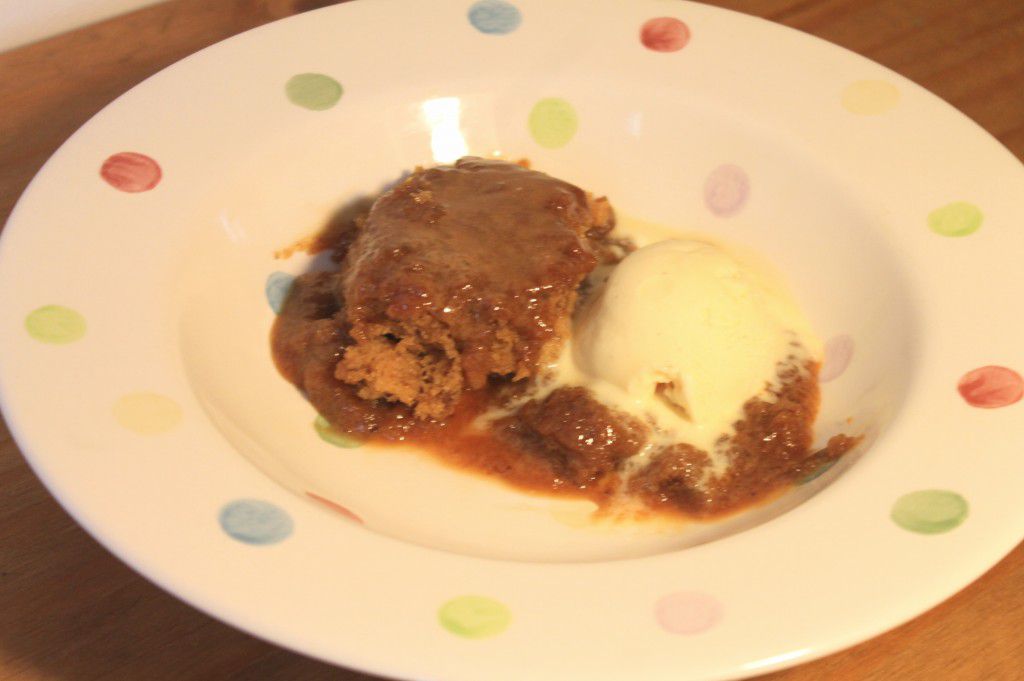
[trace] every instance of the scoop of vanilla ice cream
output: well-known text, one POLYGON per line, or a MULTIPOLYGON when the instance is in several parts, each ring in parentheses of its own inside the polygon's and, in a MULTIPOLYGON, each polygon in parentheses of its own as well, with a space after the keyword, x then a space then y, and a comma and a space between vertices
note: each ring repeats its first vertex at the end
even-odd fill
POLYGON ((822 349, 803 313, 773 270, 750 255, 696 239, 670 239, 648 245, 626 256, 579 314, 567 361, 576 382, 586 384, 607 404, 654 422, 662 432, 708 450, 741 417, 744 403, 776 383, 778 364, 789 357, 819 359, 822 349))

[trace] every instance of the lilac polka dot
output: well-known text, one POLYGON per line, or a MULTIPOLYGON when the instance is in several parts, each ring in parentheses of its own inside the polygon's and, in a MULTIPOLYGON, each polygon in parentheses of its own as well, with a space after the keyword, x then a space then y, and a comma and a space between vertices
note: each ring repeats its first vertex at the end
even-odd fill
POLYGON ((670 633, 682 635, 698 634, 712 628, 721 619, 723 612, 723 605, 712 596, 699 592, 676 592, 663 597, 655 604, 655 617, 659 625, 670 633))
POLYGON ((831 337, 825 344, 823 365, 819 375, 819 382, 827 382, 835 379, 842 375, 848 367, 854 352, 854 343, 851 336, 845 334, 831 337))
POLYGON ((708 176, 704 186, 704 196, 705 204, 712 213, 721 217, 728 217, 737 213, 746 203, 750 190, 749 178, 743 169, 733 164, 724 164, 713 170, 708 176))

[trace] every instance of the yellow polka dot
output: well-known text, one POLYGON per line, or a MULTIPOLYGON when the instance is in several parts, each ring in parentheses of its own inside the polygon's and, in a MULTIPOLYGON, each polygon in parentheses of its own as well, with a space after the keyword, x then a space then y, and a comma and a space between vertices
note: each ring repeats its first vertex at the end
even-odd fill
POLYGON ((180 406, 173 400, 165 396, 153 393, 140 392, 124 395, 114 403, 112 411, 117 422, 126 429, 145 435, 153 435, 166 432, 177 426, 182 421, 182 411, 180 406))
POLYGON ((886 81, 876 80, 862 80, 851 83, 842 91, 842 107, 855 114, 862 115, 877 115, 893 109, 900 99, 900 91, 896 86, 886 81))

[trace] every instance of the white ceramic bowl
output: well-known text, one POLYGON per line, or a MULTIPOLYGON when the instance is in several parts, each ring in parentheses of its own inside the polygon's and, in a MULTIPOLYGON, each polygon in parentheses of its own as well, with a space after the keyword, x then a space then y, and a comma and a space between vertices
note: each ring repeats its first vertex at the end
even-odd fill
POLYGON ((365 0, 297 16, 233 38, 182 61, 124 95, 75 134, 47 164, 20 200, 0 243, 0 383, 6 417, 35 470, 76 519, 128 563, 176 595, 239 627, 322 659, 405 679, 711 679, 740 677, 820 656, 895 626, 963 587, 1013 547, 1024 533, 1019 496, 1023 327, 1005 303, 1022 285, 1024 170, 1015 158, 956 111, 891 71, 808 36, 741 15, 685 2, 586 0, 444 0, 416 3, 365 0), (273 252, 319 229, 335 212, 419 164, 450 161, 465 153, 530 159, 535 167, 610 197, 620 214, 752 245, 785 272, 829 347, 818 434, 864 433, 859 454, 768 506, 718 524, 677 529, 587 523, 588 505, 525 495, 407 452, 339 446, 318 436, 312 406, 275 372, 267 334, 290 276, 318 264, 298 255, 278 261, 273 252))

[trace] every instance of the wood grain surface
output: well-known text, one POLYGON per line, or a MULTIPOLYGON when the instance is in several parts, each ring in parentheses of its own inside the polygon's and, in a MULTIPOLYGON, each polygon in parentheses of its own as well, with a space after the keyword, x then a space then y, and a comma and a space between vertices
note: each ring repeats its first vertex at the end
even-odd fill
MULTIPOLYGON (((372 677, 317 662, 253 638, 204 615, 157 589, 109 554, 72 521, 29 470, 5 426, 0 423, 0 679, 21 681, 114 679, 139 680, 227 679, 368 681, 372 677)), ((329 3, 298 0, 174 0, 0 55, 0 218, 4 221, 26 184, 61 142, 109 101, 158 70, 203 47, 257 25, 329 3)), ((1024 158, 1024 2, 1020 0, 717 0, 714 4, 763 17, 812 33, 887 65, 939 95, 979 123, 1020 158, 1024 158)), ((1024 548, 1022 544, 984 577, 928 613, 884 635, 832 656, 762 678, 773 681, 849 681, 1024 680, 1024 548)))

